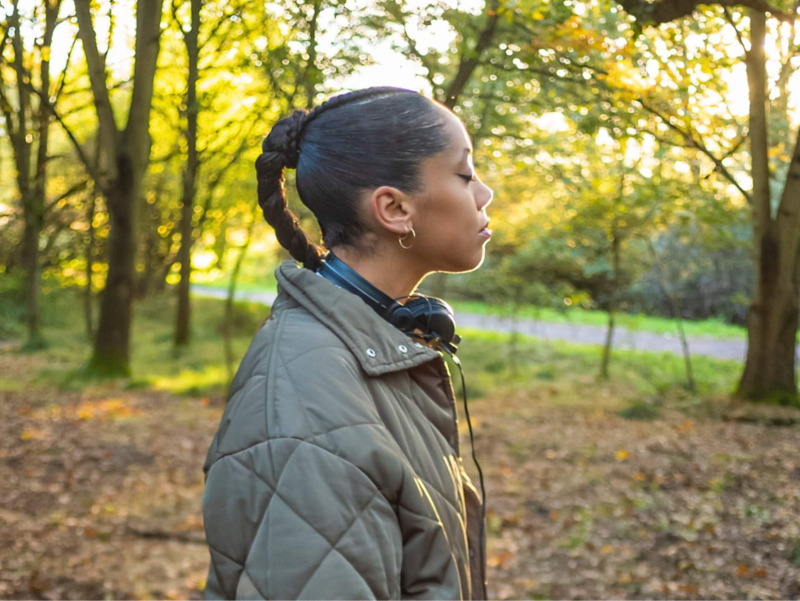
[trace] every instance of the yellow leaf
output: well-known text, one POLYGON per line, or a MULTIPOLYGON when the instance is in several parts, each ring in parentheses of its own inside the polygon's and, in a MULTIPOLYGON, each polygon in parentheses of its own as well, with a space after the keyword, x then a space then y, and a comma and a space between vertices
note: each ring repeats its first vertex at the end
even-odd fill
POLYGON ((43 431, 40 430, 24 429, 20 436, 21 440, 30 440, 41 439, 43 435, 43 431))
POLYGON ((496 555, 490 556, 487 561, 487 564, 491 567, 502 567, 507 561, 513 557, 513 552, 509 551, 504 551, 496 555))
POLYGON ((602 553, 607 554, 612 552, 613 551, 613 547, 610 545, 604 545, 602 548, 602 553))
POLYGON ((627 460, 630 456, 629 452, 625 449, 621 449, 616 452, 615 457, 617 461, 622 461, 627 460))

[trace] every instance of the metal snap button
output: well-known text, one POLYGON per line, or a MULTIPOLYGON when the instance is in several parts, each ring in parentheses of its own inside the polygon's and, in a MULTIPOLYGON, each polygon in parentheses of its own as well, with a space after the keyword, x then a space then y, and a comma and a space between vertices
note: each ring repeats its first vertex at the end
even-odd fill
POLYGON ((373 358, 376 356, 376 352, 373 349, 369 348, 366 350, 366 354, 370 357, 373 358))
POLYGON ((404 345, 400 345, 398 348, 401 353, 407 353, 408 350, 406 346, 404 345))

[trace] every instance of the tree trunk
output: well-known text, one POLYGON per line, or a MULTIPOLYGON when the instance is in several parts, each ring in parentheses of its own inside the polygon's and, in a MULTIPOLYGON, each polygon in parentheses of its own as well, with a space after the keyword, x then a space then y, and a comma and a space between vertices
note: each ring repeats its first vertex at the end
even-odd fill
MULTIPOLYGON (((621 265, 621 256, 620 251, 621 239, 617 229, 617 216, 615 207, 611 230, 611 244, 612 274, 610 284, 611 291, 607 310, 609 318, 607 334, 602 357, 600 374, 602 378, 609 379, 610 375, 609 369, 611 357, 613 340, 613 336, 615 325, 615 313, 617 306, 617 298, 619 294, 619 281, 621 265)), ((621 177, 620 199, 624 193, 625 174, 621 177)))
POLYGON ((86 275, 87 281, 84 293, 84 317, 87 339, 91 341, 94 335, 93 314, 93 285, 92 287, 93 274, 95 239, 95 231, 93 223, 95 214, 96 200, 96 190, 93 189, 89 195, 87 203, 87 209, 88 237, 86 247, 86 275))
POLYGON ((613 309, 608 309, 608 328, 602 356, 600 374, 602 378, 609 379, 610 375, 609 369, 612 351, 613 335, 615 327, 615 315, 613 309))
POLYGON ((684 358, 688 389, 692 392, 696 392, 696 383, 694 378, 690 350, 683 326, 680 307, 675 297, 668 289, 662 278, 664 274, 659 259, 658 255, 651 241, 648 238, 647 243, 656 269, 657 277, 657 282, 662 293, 667 300, 672 318, 674 319, 679 333, 684 358))
POLYGON ((227 294, 224 310, 223 325, 223 337, 225 360, 228 379, 228 387, 229 389, 235 375, 233 349, 233 334, 231 330, 231 325, 233 321, 233 312, 236 287, 241 268, 248 249, 251 243, 254 226, 257 220, 257 214, 258 207, 254 205, 252 213, 252 218, 248 226, 246 238, 244 244, 240 247, 239 254, 231 274, 227 294))
POLYGON ((751 400, 776 400, 786 402, 797 397, 797 385, 795 371, 795 353, 798 313, 797 261, 799 245, 797 214, 800 209, 800 143, 796 146, 777 216, 772 218, 769 178, 766 56, 764 48, 766 33, 766 17, 763 12, 750 10, 751 48, 747 56, 748 79, 750 90, 750 128, 753 186, 753 219, 755 266, 755 295, 748 317, 748 348, 746 364, 736 395, 751 400))
POLYGON ((75 0, 76 15, 99 125, 99 142, 105 162, 104 192, 111 223, 109 239, 109 269, 101 304, 99 321, 89 369, 102 376, 126 376, 130 374, 130 328, 132 320, 132 301, 135 290, 134 272, 136 215, 142 180, 149 164, 150 147, 149 120, 152 103, 154 80, 160 46, 160 28, 163 0, 138 0, 136 10, 135 60, 133 74, 133 86, 125 128, 120 131, 117 127, 107 85, 105 61, 98 49, 89 0, 75 0))
POLYGON ((197 148, 198 110, 197 90, 199 49, 198 44, 198 33, 202 0, 191 0, 192 18, 191 30, 185 35, 185 43, 187 50, 189 71, 188 75, 186 104, 187 108, 187 127, 185 132, 188 148, 188 154, 183 176, 182 209, 180 227, 181 238, 178 259, 180 266, 180 279, 177 290, 178 300, 176 320, 175 346, 187 346, 190 340, 190 318, 191 314, 190 293, 191 263, 191 250, 194 238, 193 223, 197 173, 199 165, 197 148))
POLYGON ((25 271, 25 287, 26 323, 28 332, 27 349, 41 348, 44 344, 41 329, 40 293, 41 289, 41 265, 39 249, 39 239, 41 234, 43 221, 44 198, 39 190, 32 190, 28 199, 24 204, 25 228, 23 238, 23 264, 25 271))
POLYGON ((108 274, 102 297, 99 321, 95 337, 94 351, 89 368, 100 376, 130 376, 130 328, 132 320, 132 302, 134 294, 135 222, 135 208, 138 202, 141 175, 135 173, 130 160, 123 156, 118 162, 120 175, 119 183, 106 195, 111 225, 109 237, 108 274))
POLYGON ((797 387, 795 368, 795 352, 798 321, 798 291, 796 275, 797 251, 791 244, 781 243, 777 225, 773 225, 760 240, 760 259, 757 269, 756 296, 748 316, 748 332, 749 342, 745 369, 736 395, 752 400, 778 400, 782 402, 797 397, 797 387))

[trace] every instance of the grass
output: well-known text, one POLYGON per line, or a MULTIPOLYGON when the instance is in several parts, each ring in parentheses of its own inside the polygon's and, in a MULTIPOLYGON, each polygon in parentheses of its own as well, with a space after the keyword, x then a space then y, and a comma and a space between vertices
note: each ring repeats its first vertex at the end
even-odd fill
MULTIPOLYGON (((613 405, 620 399, 634 403, 648 402, 668 396, 689 406, 698 403, 704 397, 730 393, 742 370, 741 363, 698 356, 693 357, 693 367, 698 389, 695 395, 686 390, 683 358, 671 354, 619 350, 613 351, 609 381, 604 381, 598 377, 602 347, 595 345, 581 345, 557 341, 544 341, 520 334, 513 346, 509 334, 463 329, 464 339, 459 348, 459 357, 465 369, 469 398, 480 398, 492 393, 506 393, 523 388, 528 389, 547 388, 556 401, 588 408, 596 407, 608 401, 613 405)), ((460 378, 456 367, 452 368, 454 384, 460 395, 460 378)))
MULTIPOLYGON (((607 327, 608 317, 605 312, 580 308, 567 308, 562 311, 530 305, 522 305, 516 317, 550 323, 563 323, 607 327)), ((698 321, 683 321, 684 330, 687 336, 745 340, 748 336, 745 328, 725 323, 717 318, 698 321)), ((678 332, 675 320, 661 317, 638 314, 617 314, 617 325, 630 331, 644 331, 677 336, 678 332)), ((457 313, 503 316, 511 316, 510 307, 489 304, 481 301, 454 301, 450 302, 457 313)), ((277 286, 270 271, 270 277, 262 282, 249 281, 237 283, 237 292, 277 292, 277 286)), ((206 279, 195 286, 198 291, 204 289, 227 290, 227 282, 219 279, 213 280, 206 279)))
MULTIPOLYGON (((194 299, 192 309, 193 320, 192 343, 188 348, 176 350, 173 344, 173 333, 175 309, 174 294, 151 297, 135 304, 132 338, 131 378, 120 381, 119 385, 129 388, 152 388, 182 394, 205 395, 225 395, 228 381, 222 333, 224 302, 216 299, 194 299)), ((25 388, 51 386, 69 389, 79 389, 107 384, 88 380, 83 370, 91 354, 91 343, 85 334, 79 295, 75 290, 61 290, 45 297, 45 334, 48 345, 46 350, 30 354, 40 359, 41 367, 36 374, 26 374, 25 388)), ((258 328, 269 313, 269 308, 256 303, 236 302, 232 324, 235 369, 258 328)), ((6 384, 18 386, 19 379, 3 378, 0 382, 0 390, 7 388, 6 384)))
MULTIPOLYGON (((569 308, 562 311, 530 305, 524 305, 519 309, 517 317, 549 323, 565 323, 606 327, 608 323, 608 315, 602 311, 579 308, 569 308)), ((747 333, 745 328, 728 324, 716 319, 710 319, 699 321, 683 321, 684 330, 687 336, 694 337, 698 336, 722 339, 746 339, 747 333)), ((617 326, 633 331, 645 331, 663 334, 679 335, 675 320, 661 317, 638 314, 617 314, 617 326)), ((477 301, 455 301, 450 303, 457 312, 487 315, 510 316, 511 312, 509 308, 477 301)))
MULTIPOLYGON (((623 410, 629 404, 669 395, 688 405, 699 403, 702 397, 730 391, 740 373, 741 364, 698 356, 694 358, 694 370, 699 389, 698 395, 691 395, 683 389, 684 375, 682 358, 668 354, 633 351, 614 351, 609 382, 598 379, 601 347, 540 340, 519 334, 515 343, 508 334, 463 329, 459 357, 464 367, 469 400, 522 390, 545 389, 554 403, 577 408, 593 409, 602 406, 623 410)), ((199 297, 193 300, 193 339, 188 349, 176 350, 173 344, 174 294, 164 294, 137 302, 134 311, 132 377, 118 384, 127 388, 150 388, 200 396, 225 396, 228 378, 224 357, 222 330, 224 301, 199 297)), ((45 297, 45 333, 49 347, 31 355, 39 358, 40 368, 25 378, 0 378, 0 390, 47 386, 75 389, 106 385, 87 380, 81 370, 90 356, 91 345, 84 332, 79 293, 73 290, 59 290, 45 297)), ((269 308, 258 303, 236 302, 232 326, 235 369, 260 325, 269 313, 269 308)), ((450 364, 454 385, 461 399, 461 382, 456 365, 450 364)))

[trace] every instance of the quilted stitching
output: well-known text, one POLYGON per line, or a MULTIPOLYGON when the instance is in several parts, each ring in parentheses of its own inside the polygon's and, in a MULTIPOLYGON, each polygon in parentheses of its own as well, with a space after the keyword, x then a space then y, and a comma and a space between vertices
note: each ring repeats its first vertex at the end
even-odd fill
MULTIPOLYGON (((376 490, 365 506, 359 510, 355 517, 334 543, 328 543, 331 545, 329 549, 320 561, 318 562, 317 571, 321 565, 332 551, 336 550, 336 547, 342 539, 350 530, 360 518, 364 512, 372 503, 379 493, 380 492, 376 490)), ((358 568, 353 564, 351 560, 342 554, 337 550, 338 553, 349 563, 353 566, 356 572, 360 574, 358 568)), ((307 585, 307 583, 296 596, 301 597, 307 585)), ((297 514, 304 521, 316 530, 316 528, 301 516, 297 514)), ((291 507, 287 502, 286 504, 291 508, 291 507)), ((316 571, 312 573, 312 577, 316 571)))

